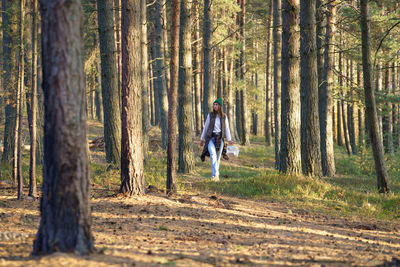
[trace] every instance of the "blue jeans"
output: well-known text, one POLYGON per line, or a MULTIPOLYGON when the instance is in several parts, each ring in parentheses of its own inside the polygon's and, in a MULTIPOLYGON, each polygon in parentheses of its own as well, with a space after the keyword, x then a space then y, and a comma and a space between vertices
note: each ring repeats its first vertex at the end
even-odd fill
POLYGON ((208 145, 208 149, 210 156, 211 165, 212 171, 212 177, 217 176, 219 176, 219 170, 220 160, 222 152, 224 145, 222 138, 221 141, 220 149, 217 154, 214 142, 214 138, 211 138, 208 145))

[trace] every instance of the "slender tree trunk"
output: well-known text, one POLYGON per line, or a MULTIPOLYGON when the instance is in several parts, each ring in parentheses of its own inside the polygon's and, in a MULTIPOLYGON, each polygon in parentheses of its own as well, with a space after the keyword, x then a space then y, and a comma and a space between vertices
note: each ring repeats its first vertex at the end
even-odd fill
POLYGON ((143 134, 143 146, 144 160, 148 159, 149 139, 150 122, 149 103, 149 77, 148 68, 149 64, 148 57, 148 50, 147 27, 147 13, 146 0, 141 0, 141 39, 142 37, 141 46, 141 57, 142 61, 141 68, 142 75, 141 73, 142 101, 142 116, 143 122, 142 120, 143 134))
POLYGON ((274 52, 274 121, 275 143, 275 166, 278 170, 280 165, 279 159, 281 138, 281 44, 282 40, 281 33, 281 26, 282 22, 281 13, 281 0, 273 0, 273 9, 274 19, 273 26, 274 52))
POLYGON ((194 20, 195 18, 194 25, 195 31, 194 35, 195 39, 193 43, 193 49, 194 55, 193 59, 194 75, 194 82, 195 104, 195 127, 196 135, 200 135, 202 126, 201 115, 201 77, 202 73, 201 64, 201 58, 200 35, 200 18, 199 14, 201 10, 200 9, 200 0, 194 1, 193 10, 194 20))
POLYGON ((162 10, 164 2, 163 0, 157 0, 155 3, 155 24, 153 44, 152 53, 153 51, 153 64, 154 88, 154 92, 157 96, 158 101, 156 107, 156 112, 160 111, 159 112, 160 126, 161 130, 162 144, 162 148, 165 149, 167 148, 167 111, 168 107, 167 92, 167 85, 165 64, 164 44, 163 40, 162 15, 162 10))
POLYGON ((180 16, 180 0, 174 0, 172 4, 171 27, 171 51, 170 74, 171 74, 170 85, 168 96, 169 103, 168 114, 168 136, 167 159, 167 194, 176 193, 176 164, 175 160, 176 156, 176 121, 177 91, 178 83, 179 61, 179 38, 180 16))
MULTIPOLYGON (((343 133, 344 133, 346 149, 349 155, 352 155, 352 149, 350 143, 349 137, 348 124, 346 116, 347 112, 346 111, 346 105, 344 104, 344 100, 342 100, 341 103, 342 114, 343 128, 343 133)), ((345 95, 342 96, 345 97, 345 95)))
POLYGON ((145 193, 145 186, 143 148, 142 105, 142 78, 142 56, 141 47, 142 37, 141 0, 122 0, 121 5, 122 10, 121 15, 122 20, 121 29, 122 71, 122 76, 121 97, 122 109, 121 124, 122 128, 121 149, 121 183, 120 192, 130 196, 135 195, 140 195, 145 193))
POLYGON ((91 219, 89 203, 89 191, 90 183, 89 176, 86 119, 86 104, 82 50, 83 46, 81 30, 83 19, 81 1, 66 2, 62 0, 40 0, 40 6, 42 18, 42 43, 43 83, 45 110, 45 120, 43 184, 43 191, 40 208, 41 212, 41 219, 33 249, 33 255, 49 254, 56 252, 76 252, 82 254, 87 254, 94 251, 93 237, 91 233, 91 219))
POLYGON ((32 78, 31 101, 31 117, 30 126, 31 130, 30 143, 30 158, 29 181, 29 196, 37 197, 36 172, 36 157, 37 135, 37 0, 33 0, 32 3, 32 78))
MULTIPOLYGON (((338 56, 339 64, 338 62, 339 68, 338 82, 339 86, 338 98, 336 101, 336 110, 337 114, 336 125, 337 140, 338 146, 343 146, 344 140, 344 132, 342 132, 343 127, 342 120, 342 112, 344 111, 342 107, 343 95, 343 89, 344 91, 343 84, 343 52, 339 51, 339 58, 338 56)), ((342 35, 340 32, 340 38, 339 43, 342 44, 342 35)))
POLYGON ((192 86, 193 82, 192 77, 192 50, 191 33, 192 29, 191 8, 192 3, 189 1, 181 1, 180 26, 179 67, 179 82, 178 91, 179 89, 178 98, 179 104, 178 109, 179 121, 178 119, 179 133, 179 152, 178 171, 182 173, 188 173, 193 171, 194 167, 193 142, 192 131, 193 127, 192 118, 193 114, 192 109, 192 86))
POLYGON ((299 21, 299 14, 300 0, 284 0, 282 3, 282 96, 281 119, 281 134, 280 167, 280 171, 287 173, 299 173, 302 171, 301 160, 301 147, 300 142, 301 138, 300 129, 300 79, 299 75, 300 59, 299 50, 300 46, 299 21))
POLYGON ((334 0, 329 2, 328 6, 327 23, 325 38, 324 65, 324 79, 320 97, 319 99, 320 103, 320 114, 321 118, 320 122, 321 142, 321 156, 323 175, 330 176, 335 176, 335 165, 333 145, 333 137, 332 130, 333 126, 332 121, 332 107, 333 73, 333 54, 332 56, 333 48, 335 27, 336 7, 336 0, 334 0))
POLYGON ((348 104, 348 124, 350 143, 352 151, 353 154, 357 154, 356 138, 355 127, 354 105, 355 101, 354 96, 353 71, 353 61, 349 59, 349 64, 348 64, 350 71, 349 69, 349 74, 350 78, 349 83, 350 96, 348 104))
MULTIPOLYGON (((321 96, 322 91, 321 93, 322 88, 324 71, 323 52, 323 23, 324 19, 323 12, 323 0, 316 0, 316 38, 317 54, 317 58, 318 80, 318 95, 321 96)), ((321 107, 319 106, 319 110, 321 110, 321 107)), ((319 105, 320 105, 321 101, 319 101, 319 105)), ((321 116, 320 119, 321 121, 321 116)))
POLYGON ((203 117, 206 118, 212 104, 214 95, 213 90, 214 83, 213 78, 214 67, 213 65, 214 49, 212 48, 213 36, 213 23, 212 4, 212 0, 204 0, 204 16, 203 39, 203 46, 204 64, 203 71, 204 69, 204 74, 203 88, 204 92, 203 101, 203 117))
MULTIPOLYGON (((383 141, 385 153, 390 154, 394 154, 393 147, 392 122, 391 105, 391 104, 386 102, 383 105, 382 129, 383 131, 383 141)), ((384 86, 384 90, 386 95, 390 93, 389 89, 390 79, 390 65, 388 62, 385 66, 386 70, 385 71, 384 86)))
POLYGON ((373 75, 372 74, 371 46, 370 27, 370 17, 369 13, 368 0, 361 0, 360 6, 361 12, 362 47, 362 52, 364 87, 366 109, 367 125, 369 130, 370 140, 373 152, 375 167, 377 178, 377 187, 380 193, 387 193, 391 190, 388 185, 389 178, 383 153, 383 146, 382 144, 378 126, 378 119, 374 92, 372 86, 373 75))
MULTIPOLYGON (((365 128, 363 114, 363 110, 361 105, 359 105, 358 108, 358 130, 359 128, 358 135, 358 143, 359 147, 363 146, 365 142, 365 134, 364 136, 365 128)), ((361 65, 359 64, 357 64, 357 84, 360 89, 362 85, 362 81, 361 76, 362 75, 361 70, 361 65)))
POLYGON ((115 51, 114 26, 113 19, 113 6, 111 1, 107 0, 97 0, 100 48, 101 60, 101 79, 104 119, 104 134, 106 157, 106 161, 116 166, 120 165, 121 149, 121 130, 120 101, 118 87, 118 82, 117 61, 115 51))
POLYGON ((240 91, 240 99, 241 111, 242 117, 240 121, 242 125, 241 126, 241 132, 242 130, 241 139, 241 145, 249 145, 250 143, 249 125, 248 118, 247 98, 246 79, 246 73, 245 50, 245 33, 246 15, 245 17, 246 11, 246 0, 240 0, 241 10, 239 17, 240 36, 241 44, 242 42, 239 59, 240 61, 239 76, 242 81, 243 85, 240 91))
MULTIPOLYGON (((113 33, 115 42, 114 51, 116 48, 115 55, 117 70, 118 98, 120 104, 121 98, 121 92, 122 70, 122 66, 121 45, 121 0, 114 0, 113 27, 113 33)), ((109 2, 111 0, 101 0, 109 2)), ((107 3, 111 5, 113 4, 111 3, 107 3)))
MULTIPOLYGON (((392 111, 392 118, 393 138, 393 149, 395 153, 398 150, 399 146, 399 142, 398 115, 398 105, 397 103, 393 103, 391 107, 392 111)), ((392 94, 394 95, 398 95, 397 91, 398 89, 398 72, 397 67, 395 62, 393 62, 392 65, 392 94)))
POLYGON ((322 171, 320 149, 320 132, 319 125, 318 102, 318 76, 317 55, 316 34, 316 9, 315 0, 300 0, 300 26, 301 42, 300 46, 301 72, 300 74, 301 78, 300 88, 301 92, 301 146, 302 170, 305 175, 318 176, 322 176, 322 171))
POLYGON ((265 89, 266 103, 265 124, 265 138, 266 144, 267 146, 271 146, 271 138, 270 119, 270 91, 269 93, 270 87, 270 78, 269 80, 270 72, 270 56, 271 58, 270 50, 271 28, 273 12, 273 0, 270 0, 269 5, 269 13, 267 25, 267 46, 266 67, 266 85, 265 89))

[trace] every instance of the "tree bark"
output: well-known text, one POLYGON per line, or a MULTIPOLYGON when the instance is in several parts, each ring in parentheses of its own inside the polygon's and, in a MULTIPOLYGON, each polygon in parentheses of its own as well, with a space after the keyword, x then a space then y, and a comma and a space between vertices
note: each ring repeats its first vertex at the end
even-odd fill
POLYGON ((370 22, 369 7, 368 0, 361 0, 360 4, 361 14, 362 47, 362 52, 363 70, 365 101, 366 107, 365 111, 368 118, 367 122, 374 159, 377 178, 377 187, 380 193, 387 193, 391 190, 388 185, 389 178, 383 153, 383 146, 382 144, 378 126, 378 119, 374 91, 372 87, 372 83, 373 77, 372 72, 371 49, 370 22))
POLYGON ((305 175, 318 176, 322 176, 322 171, 320 149, 320 133, 319 124, 318 101, 318 73, 317 58, 316 31, 316 0, 301 0, 300 5, 300 26, 301 42, 300 46, 301 72, 301 81, 300 85, 301 95, 301 142, 302 170, 305 175))
MULTIPOLYGON (((383 141, 385 153, 389 154, 393 154, 394 153, 393 148, 392 121, 392 117, 391 104, 387 102, 386 101, 383 105, 382 129, 383 131, 383 141)), ((384 90, 385 95, 388 95, 390 92, 389 86, 390 82, 390 65, 388 62, 385 66, 384 90)))
POLYGON ((192 172, 195 166, 194 162, 192 128, 193 130, 192 115, 193 117, 192 104, 192 86, 193 82, 192 75, 192 52, 191 48, 192 44, 191 39, 192 24, 191 13, 191 9, 192 3, 189 1, 181 1, 180 22, 180 26, 179 67, 179 82, 178 91, 179 89, 178 97, 179 105, 178 112, 179 118, 178 122, 179 132, 179 151, 178 172, 183 173, 188 173, 192 172))
POLYGON ((98 12, 99 36, 101 60, 101 79, 104 121, 104 134, 106 158, 107 162, 117 166, 120 164, 121 156, 121 129, 120 102, 118 88, 118 81, 117 62, 115 50, 114 28, 113 17, 113 6, 112 1, 106 0, 97 0, 98 12))
POLYGON ((42 19, 42 48, 43 70, 43 84, 45 108, 45 120, 43 184, 41 204, 41 219, 33 250, 33 255, 49 254, 55 252, 76 252, 82 254, 87 254, 94 251, 93 238, 91 231, 91 219, 89 203, 89 177, 86 120, 86 103, 82 52, 83 48, 81 36, 82 18, 82 9, 80 1, 46 0, 40 0, 40 4, 42 19))
MULTIPOLYGON (((392 117, 393 137, 393 149, 395 153, 398 150, 399 146, 399 142, 398 113, 398 105, 397 103, 393 103, 391 107, 392 111, 392 117)), ((394 95, 398 95, 397 91, 398 87, 398 67, 394 61, 392 64, 392 94, 394 95)))
POLYGON ((36 167, 37 128, 37 7, 37 0, 33 0, 32 3, 32 75, 31 110, 31 115, 30 126, 31 130, 30 143, 30 157, 29 180, 29 196, 37 197, 36 167))
POLYGON ((246 4, 245 0, 240 0, 241 11, 239 16, 239 21, 241 46, 240 54, 239 59, 240 64, 239 71, 239 77, 241 80, 243 85, 240 91, 240 98, 241 112, 242 116, 240 121, 241 125, 241 145, 249 145, 250 143, 249 125, 248 118, 247 98, 246 79, 246 72, 245 51, 245 47, 246 42, 245 35, 246 4))
POLYGON ((270 113, 270 91, 269 93, 270 87, 270 59, 271 55, 270 50, 271 28, 273 12, 273 0, 270 0, 269 7, 269 13, 267 25, 267 43, 266 70, 266 85, 265 89, 266 103, 265 124, 265 138, 266 144, 267 146, 271 146, 271 139, 270 118, 271 114, 270 113))
POLYGON ((195 0, 193 7, 193 13, 195 21, 194 23, 195 33, 194 32, 195 39, 193 45, 193 50, 194 54, 193 58, 194 76, 194 83, 195 105, 195 127, 196 135, 200 135, 202 126, 201 113, 201 77, 202 73, 201 64, 201 58, 200 35, 200 18, 199 14, 201 10, 200 9, 201 4, 200 3, 201 0, 195 0))
POLYGON ((332 98, 333 76, 333 48, 335 27, 336 7, 336 0, 334 0, 329 2, 328 6, 327 23, 325 38, 324 63, 324 79, 320 97, 319 99, 320 105, 320 114, 321 118, 320 121, 321 143, 321 156, 323 175, 328 176, 335 176, 335 163, 333 145, 333 137, 332 130, 333 126, 332 121, 332 98))
POLYGON ((274 112, 275 152, 275 168, 279 169, 280 164, 279 160, 281 137, 281 44, 282 40, 281 33, 281 26, 282 22, 281 11, 281 0, 273 0, 273 14, 274 18, 273 26, 274 52, 274 112))
POLYGON ((122 71, 122 84, 121 89, 122 117, 121 160, 121 183, 120 192, 129 196, 136 195, 140 195, 145 193, 144 161, 143 156, 143 147, 142 106, 142 64, 141 55, 142 57, 141 46, 142 39, 141 36, 142 32, 141 28, 142 24, 141 13, 141 0, 122 0, 121 5, 122 11, 121 16, 122 20, 121 29, 122 71))
POLYGON ((16 126, 16 112, 17 108, 15 94, 16 96, 17 84, 18 81, 17 76, 18 71, 17 56, 17 27, 18 23, 17 18, 17 12, 18 2, 7 0, 2 0, 3 42, 3 90, 6 95, 5 102, 5 121, 3 145, 2 163, 3 162, 11 163, 14 149, 14 130, 16 126))
POLYGON ((146 0, 141 0, 141 35, 142 39, 141 44, 141 57, 142 61, 141 68, 142 75, 141 73, 142 101, 142 125, 143 135, 142 133, 143 139, 143 152, 144 160, 147 160, 148 157, 149 141, 150 120, 151 120, 149 110, 149 75, 148 68, 149 64, 148 57, 148 50, 147 27, 147 13, 146 0))
POLYGON ((204 72, 203 77, 203 88, 204 92, 203 99, 203 114, 204 120, 206 119, 211 106, 212 106, 213 98, 215 94, 213 91, 214 85, 213 75, 214 69, 213 62, 214 54, 214 50, 212 46, 213 38, 213 25, 212 0, 204 0, 204 15, 203 38, 203 54, 204 58, 203 60, 204 64, 203 68, 204 72))
POLYGON ((353 61, 349 59, 349 65, 348 63, 349 71, 349 75, 350 79, 348 85, 349 83, 349 90, 350 95, 348 105, 348 124, 350 143, 352 151, 353 154, 357 154, 356 138, 355 129, 354 103, 355 103, 354 93, 353 74, 354 76, 353 69, 353 61))
POLYGON ((153 59, 154 92, 155 96, 157 94, 158 101, 156 107, 156 111, 158 114, 161 131, 162 143, 162 148, 165 149, 167 148, 167 111, 168 107, 167 92, 167 85, 165 64, 164 43, 163 38, 162 13, 162 9, 164 4, 164 0, 157 0, 155 3, 155 20, 152 51, 153 59))
POLYGON ((300 41, 299 26, 299 14, 300 0, 284 0, 282 3, 282 96, 281 119, 281 139, 280 162, 280 171, 287 173, 301 173, 302 169, 301 162, 301 147, 300 142, 301 138, 300 129, 300 97, 299 56, 300 41))

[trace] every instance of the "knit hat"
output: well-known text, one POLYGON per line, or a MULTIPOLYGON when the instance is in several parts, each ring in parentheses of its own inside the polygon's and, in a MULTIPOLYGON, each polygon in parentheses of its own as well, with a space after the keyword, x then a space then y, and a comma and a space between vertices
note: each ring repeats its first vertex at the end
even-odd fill
POLYGON ((213 103, 218 103, 222 108, 223 104, 223 100, 220 98, 216 99, 213 103))

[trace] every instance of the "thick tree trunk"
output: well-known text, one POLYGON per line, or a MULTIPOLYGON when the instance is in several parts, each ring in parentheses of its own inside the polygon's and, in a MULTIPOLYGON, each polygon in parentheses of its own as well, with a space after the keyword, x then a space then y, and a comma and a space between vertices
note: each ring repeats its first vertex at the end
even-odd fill
POLYGON ((192 5, 190 1, 181 1, 180 26, 179 69, 179 73, 178 100, 179 104, 178 111, 179 118, 178 122, 179 132, 179 152, 178 171, 181 173, 188 173, 194 170, 193 140, 192 133, 193 126, 192 119, 193 114, 192 107, 192 86, 193 82, 192 75, 192 52, 191 33, 192 29, 191 10, 192 5))
POLYGON ((301 162, 300 127, 300 97, 299 56, 300 41, 299 26, 299 14, 300 0, 284 0, 282 3, 282 96, 281 119, 281 139, 280 162, 280 171, 287 173, 300 173, 302 170, 301 162))
POLYGON ((30 137, 30 157, 29 180, 29 196, 35 197, 37 196, 36 173, 36 158, 37 136, 37 0, 33 0, 32 3, 32 74, 31 109, 31 115, 30 126, 29 124, 31 134, 30 137))
POLYGON ((300 26, 301 42, 300 46, 301 72, 301 81, 301 141, 302 169, 305 175, 318 176, 322 176, 322 171, 320 149, 320 137, 318 105, 318 76, 317 55, 316 34, 316 9, 315 0, 301 0, 300 19, 300 26))
POLYGON ((281 44, 282 41, 281 32, 282 19, 281 14, 281 0, 274 0, 273 9, 274 19, 273 26, 274 52, 274 118, 275 140, 275 166, 278 170, 280 165, 279 159, 281 138, 281 44))
POLYGON ((82 254, 87 254, 94 251, 93 238, 91 232, 91 220, 89 202, 89 183, 88 150, 87 144, 85 91, 82 53, 83 47, 81 29, 83 20, 80 1, 40 0, 40 5, 42 17, 42 48, 43 70, 43 84, 45 108, 45 120, 43 184, 41 204, 41 219, 33 250, 33 255, 49 254, 55 252, 76 252, 82 254))
POLYGON ((208 0, 204 0, 204 15, 203 38, 203 53, 204 57, 203 62, 204 62, 203 71, 204 69, 203 78, 203 88, 204 92, 203 99, 203 115, 204 119, 206 118, 214 100, 215 93, 213 92, 214 84, 213 76, 214 68, 213 64, 214 50, 212 47, 213 35, 213 22, 212 5, 212 1, 208 0))
POLYGON ((266 103, 265 124, 265 138, 266 144, 267 146, 271 146, 271 139, 270 118, 271 115, 270 110, 270 77, 270 59, 271 55, 270 50, 271 28, 273 12, 273 0, 270 0, 269 7, 269 13, 267 25, 267 45, 266 50, 267 48, 266 65, 266 85, 265 89, 266 103))
POLYGON ((388 184, 389 178, 386 167, 381 139, 378 126, 378 119, 374 91, 372 85, 373 76, 372 73, 371 46, 370 27, 370 17, 369 13, 368 0, 361 0, 360 6, 361 12, 362 47, 362 52, 364 87, 366 109, 367 125, 369 130, 370 140, 373 152, 375 167, 377 178, 377 186, 380 193, 388 193, 390 190, 388 184))
POLYGON ((149 139, 150 122, 149 103, 149 77, 148 68, 149 64, 148 57, 148 50, 147 27, 147 13, 146 0, 141 0, 141 39, 142 37, 141 46, 141 57, 142 61, 141 66, 141 79, 142 85, 141 83, 142 91, 142 110, 143 146, 144 160, 148 159, 149 139))
POLYGON ((328 6, 327 23, 325 38, 324 63, 324 80, 319 100, 320 104, 320 115, 321 117, 320 121, 321 143, 321 156, 323 175, 330 176, 335 176, 335 164, 333 144, 333 137, 332 130, 333 126, 332 121, 332 107, 333 73, 333 48, 335 27, 336 7, 336 0, 334 0, 329 2, 328 6))
POLYGON ((179 62, 179 38, 180 16, 180 0, 174 0, 172 4, 171 27, 171 53, 170 72, 171 76, 170 81, 170 86, 168 96, 169 103, 168 114, 168 136, 167 159, 167 181, 166 186, 167 190, 167 194, 176 193, 176 164, 175 160, 176 156, 176 122, 177 90, 178 84, 179 62))
POLYGON ((14 149, 14 130, 16 126, 16 112, 17 108, 15 94, 16 96, 17 84, 18 81, 17 76, 18 71, 17 56, 17 24, 18 26, 17 17, 17 12, 18 2, 10 0, 2 0, 2 5, 3 37, 3 91, 7 96, 5 100, 5 121, 3 147, 2 162, 11 162, 14 149))
POLYGON ((143 154, 142 99, 142 67, 141 36, 142 32, 141 28, 142 24, 141 15, 141 0, 122 0, 121 5, 122 11, 121 15, 122 21, 121 27, 122 71, 122 84, 121 89, 122 116, 121 163, 121 183, 120 192, 130 196, 135 195, 140 195, 145 193, 145 186, 143 154))
POLYGON ((107 162, 117 166, 120 164, 121 150, 121 129, 120 104, 118 88, 118 81, 117 62, 115 50, 114 28, 113 17, 113 8, 112 1, 106 0, 97 0, 100 48, 101 60, 101 79, 104 119, 104 134, 106 157, 107 162))

